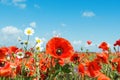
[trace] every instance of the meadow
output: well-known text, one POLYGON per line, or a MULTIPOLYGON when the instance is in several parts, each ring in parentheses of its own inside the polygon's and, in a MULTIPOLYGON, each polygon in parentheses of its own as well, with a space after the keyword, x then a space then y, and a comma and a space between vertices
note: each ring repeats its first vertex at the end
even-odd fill
MULTIPOLYGON (((37 37, 35 40, 36 42, 34 46, 29 48, 29 38, 34 32, 35 31, 31 28, 27 28, 26 30, 25 28, 25 35, 27 36, 27 40, 23 42, 22 41, 21 39, 18 40, 23 47, 21 48, 20 48, 16 46, 4 46, 0 47, 0 80, 120 80, 120 51, 119 53, 120 40, 116 40, 114 46, 114 52, 112 52, 107 42, 101 42, 101 44, 97 47, 102 50, 100 51, 102 52, 88 52, 90 51, 82 52, 76 52, 71 44, 67 39, 60 37, 57 36, 52 38, 48 41, 46 45, 45 50, 41 47, 42 40, 41 39, 37 37)), ((93 44, 91 43, 93 42, 89 40, 89 41, 85 42, 89 45, 93 44)))

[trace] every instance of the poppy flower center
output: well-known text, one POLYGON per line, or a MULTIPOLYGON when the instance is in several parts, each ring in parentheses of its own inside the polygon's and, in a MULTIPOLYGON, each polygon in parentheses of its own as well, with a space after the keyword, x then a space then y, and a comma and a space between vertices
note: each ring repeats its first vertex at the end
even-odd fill
POLYGON ((60 48, 59 47, 56 51, 56 54, 60 56, 63 52, 64 51, 60 48))
POLYGON ((6 62, 0 62, 0 67, 4 67, 5 63, 6 62))
POLYGON ((76 56, 75 58, 74 56, 74 61, 76 61, 80 58, 76 56))

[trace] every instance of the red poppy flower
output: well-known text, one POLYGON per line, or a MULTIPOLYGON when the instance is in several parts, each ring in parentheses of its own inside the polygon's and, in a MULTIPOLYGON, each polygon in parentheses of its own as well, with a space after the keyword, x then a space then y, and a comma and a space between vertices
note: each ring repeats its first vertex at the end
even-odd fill
POLYGON ((7 53, 8 49, 7 47, 6 47, 2 47, 0 48, 6 50, 7 53))
POLYGON ((25 66, 25 70, 24 70, 26 74, 23 76, 25 76, 29 77, 34 75, 35 73, 35 67, 30 63, 26 63, 25 66))
POLYGON ((89 62, 87 66, 87 72, 88 76, 93 77, 97 77, 100 73, 100 71, 101 67, 98 62, 94 61, 90 62, 89 62))
POLYGON ((101 73, 97 79, 98 80, 110 80, 110 78, 105 75, 101 73))
POLYGON ((10 63, 0 60, 0 77, 7 77, 11 75, 12 70, 10 66, 10 63))
POLYGON ((108 51, 109 49, 108 44, 106 42, 102 42, 99 46, 99 48, 100 48, 104 51, 108 51))
POLYGON ((97 56, 97 60, 103 62, 104 63, 108 63, 108 59, 109 57, 108 53, 102 52, 104 53, 99 53, 95 56, 97 56))
POLYGON ((30 58, 28 57, 32 56, 32 53, 28 51, 26 52, 25 53, 25 58, 30 58))
POLYGON ((3 47, 1 48, 0 49, 0 59, 5 59, 7 57, 5 57, 7 54, 8 50, 4 47, 3 47))
POLYGON ((11 53, 15 53, 17 49, 18 50, 19 49, 15 46, 10 46, 9 49, 10 54, 11 53))
POLYGON ((84 75, 85 71, 84 66, 85 68, 84 64, 80 63, 78 67, 78 71, 79 73, 84 75))
POLYGON ((39 67, 42 72, 46 72, 49 67, 51 66, 51 62, 49 61, 52 61, 48 58, 42 58, 44 59, 40 59, 39 63, 39 67))
POLYGON ((89 40, 87 42, 88 46, 89 45, 93 42, 89 40))
POLYGON ((120 61, 119 59, 117 67, 117 70, 120 74, 120 61))
POLYGON ((59 59, 58 63, 59 63, 62 67, 65 63, 63 59, 59 59))
POLYGON ((74 51, 72 45, 71 46, 70 42, 63 38, 57 37, 55 37, 50 40, 48 42, 46 46, 46 53, 47 53, 56 58, 66 58, 70 57, 73 53, 74 51))
POLYGON ((79 62, 80 58, 79 54, 76 53, 72 55, 70 59, 70 61, 75 62, 79 62))
POLYGON ((114 43, 114 46, 120 46, 120 39, 118 40, 114 43))
POLYGON ((116 58, 112 59, 112 62, 114 63, 120 61, 120 58, 116 58))

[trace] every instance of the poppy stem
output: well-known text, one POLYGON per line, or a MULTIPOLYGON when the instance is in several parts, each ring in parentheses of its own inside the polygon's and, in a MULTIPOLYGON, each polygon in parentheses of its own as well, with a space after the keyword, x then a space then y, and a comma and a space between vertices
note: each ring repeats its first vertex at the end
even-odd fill
POLYGON ((119 45, 118 47, 118 54, 119 52, 119 45))

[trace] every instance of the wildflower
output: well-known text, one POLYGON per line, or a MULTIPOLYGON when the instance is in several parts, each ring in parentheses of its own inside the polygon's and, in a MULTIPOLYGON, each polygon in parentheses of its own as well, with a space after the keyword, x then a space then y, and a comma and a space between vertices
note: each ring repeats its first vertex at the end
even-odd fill
POLYGON ((88 40, 87 43, 89 45, 91 45, 92 41, 88 40))
POLYGON ((94 61, 90 62, 89 62, 87 66, 87 75, 91 77, 95 77, 99 76, 101 67, 98 62, 94 61))
POLYGON ((120 73, 120 58, 118 57, 116 58, 115 58, 111 61, 114 65, 112 66, 117 69, 115 70, 119 71, 117 72, 120 73))
POLYGON ((26 28, 24 32, 26 35, 32 35, 34 32, 35 31, 31 28, 26 28))
POLYGON ((62 66, 65 64, 64 59, 59 59, 58 63, 62 66))
POLYGON ((43 47, 41 47, 41 44, 37 44, 35 47, 36 50, 38 51, 42 51, 43 49, 43 47))
POLYGON ((28 41, 25 41, 24 44, 27 45, 28 45, 28 41))
POLYGON ((75 62, 79 62, 80 58, 80 57, 78 53, 76 53, 72 55, 70 59, 71 61, 77 63, 75 62))
POLYGON ((36 39, 35 37, 36 43, 41 43, 42 40, 40 38, 36 37, 36 39))
POLYGON ((110 80, 110 78, 105 75, 101 73, 97 79, 98 80, 110 80))
POLYGON ((46 46, 46 53, 47 53, 56 58, 66 58, 70 57, 73 53, 74 51, 72 45, 71 46, 70 42, 63 38, 58 37, 54 37, 50 40, 49 40, 46 46))
POLYGON ((11 54, 16 52, 18 49, 16 46, 11 46, 7 49, 9 49, 9 53, 11 53, 11 54))
POLYGON ((1 59, 0 62, 0 67, 4 67, 5 65, 5 61, 1 59))
POLYGON ((32 54, 32 53, 28 51, 26 52, 25 53, 25 58, 27 58, 33 55, 32 54))
POLYGON ((109 55, 107 53, 103 52, 104 53, 100 53, 96 54, 97 58, 95 59, 98 61, 100 61, 104 63, 108 63, 108 61, 109 55))
POLYGON ((8 51, 6 47, 2 47, 1 49, 0 47, 0 59, 4 59, 8 51))
POLYGON ((114 43, 114 46, 120 46, 120 39, 118 40, 114 43))
POLYGON ((120 59, 118 62, 117 69, 118 73, 120 73, 120 59))
POLYGON ((80 63, 78 67, 78 72, 83 75, 85 74, 84 64, 82 63, 80 63))
POLYGON ((46 72, 49 67, 50 69, 50 63, 51 65, 50 60, 49 58, 42 58, 39 62, 39 66, 41 71, 44 72, 46 72))
POLYGON ((5 62, 0 60, 0 77, 7 77, 11 75, 12 71, 10 65, 10 63, 9 62, 5 62), (2 67, 1 65, 2 63, 2 67))
POLYGON ((109 47, 107 43, 106 42, 102 42, 99 46, 99 48, 100 48, 104 51, 108 51, 109 49, 109 47))
POLYGON ((18 52, 17 51, 16 56, 18 59, 24 58, 25 54, 22 52, 18 52))

